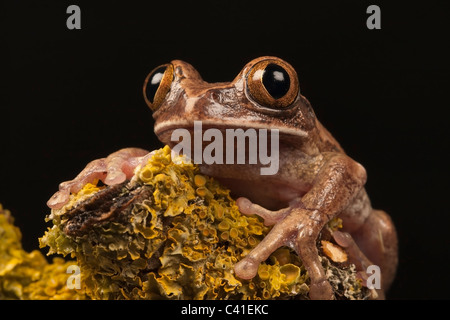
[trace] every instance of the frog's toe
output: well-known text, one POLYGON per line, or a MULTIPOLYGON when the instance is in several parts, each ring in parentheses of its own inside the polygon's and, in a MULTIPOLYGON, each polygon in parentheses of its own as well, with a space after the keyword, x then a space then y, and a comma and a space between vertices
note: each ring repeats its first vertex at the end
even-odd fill
POLYGON ((118 151, 109 155, 105 160, 107 176, 103 182, 108 185, 114 185, 119 184, 132 177, 134 173, 136 166, 140 164, 148 153, 148 151, 142 149, 134 148, 126 148, 118 151))
POLYGON ((241 197, 236 200, 236 204, 238 205, 240 212, 246 215, 257 215, 264 219, 265 226, 270 226, 275 224, 282 220, 291 210, 290 208, 280 209, 282 210, 274 211, 268 210, 258 205, 253 203, 248 199, 244 197, 241 197))
POLYGON ((237 263, 234 268, 236 274, 239 278, 249 280, 247 279, 251 279, 255 277, 257 273, 259 265, 259 262, 255 261, 249 257, 245 258, 237 263))
POLYGON ((68 190, 63 190, 55 193, 47 202, 47 206, 53 209, 59 209, 64 206, 64 204, 68 201, 70 193, 68 190))
POLYGON ((114 185, 119 184, 123 182, 127 179, 127 175, 124 172, 116 170, 109 170, 106 177, 104 181, 105 184, 110 185, 114 185))
POLYGON ((316 283, 311 284, 310 287, 309 296, 311 300, 333 300, 334 298, 334 293, 333 289, 328 281, 324 279, 324 280, 321 281, 316 283))

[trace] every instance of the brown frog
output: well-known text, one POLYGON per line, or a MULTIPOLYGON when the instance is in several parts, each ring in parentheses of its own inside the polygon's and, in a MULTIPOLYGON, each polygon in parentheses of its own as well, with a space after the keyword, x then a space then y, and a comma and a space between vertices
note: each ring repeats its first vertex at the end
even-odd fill
MULTIPOLYGON (((182 128, 194 133, 194 121, 201 121, 203 131, 213 127, 223 132, 229 128, 277 129, 279 136, 278 153, 278 169, 275 174, 261 174, 262 163, 250 164, 222 163, 199 164, 202 172, 218 179, 231 189, 243 214, 256 214, 262 217, 267 225, 273 225, 271 231, 256 248, 234 266, 236 275, 243 279, 252 279, 257 273, 259 264, 264 261, 279 247, 288 246, 297 252, 309 274, 311 282, 309 295, 311 299, 333 299, 333 293, 320 262, 316 241, 324 226, 332 219, 337 216, 343 220, 343 231, 334 231, 333 236, 336 242, 347 250, 351 261, 363 272, 371 264, 379 266, 381 271, 381 289, 377 291, 381 299, 393 280, 397 265, 397 238, 395 228, 389 216, 383 211, 373 209, 364 187, 366 180, 366 172, 364 167, 347 156, 339 144, 317 119, 308 100, 300 94, 298 77, 292 66, 279 58, 266 56, 255 59, 247 64, 232 82, 220 83, 206 83, 190 64, 177 60, 154 69, 144 82, 144 98, 153 113, 155 121, 155 133, 162 142, 172 147, 179 141, 172 141, 172 134, 177 129, 182 128)), ((61 183, 58 191, 47 203, 50 208, 61 208, 68 200, 69 194, 79 191, 84 184, 98 178, 108 185, 115 185, 133 177, 133 169, 148 158, 148 151, 135 148, 126 148, 118 151, 102 159, 94 160, 73 180, 61 183)), ((247 157, 250 149, 246 146, 247 157)))

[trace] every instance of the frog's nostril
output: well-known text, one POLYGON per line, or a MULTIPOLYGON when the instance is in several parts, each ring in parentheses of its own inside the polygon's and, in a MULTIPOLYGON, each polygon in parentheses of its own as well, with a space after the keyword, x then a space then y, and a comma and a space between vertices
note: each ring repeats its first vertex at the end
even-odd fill
POLYGON ((175 72, 178 77, 182 78, 184 76, 182 67, 178 66, 177 68, 176 66, 175 72))
POLYGON ((210 93, 210 95, 211 99, 217 102, 221 101, 220 100, 220 94, 218 92, 214 91, 210 93))

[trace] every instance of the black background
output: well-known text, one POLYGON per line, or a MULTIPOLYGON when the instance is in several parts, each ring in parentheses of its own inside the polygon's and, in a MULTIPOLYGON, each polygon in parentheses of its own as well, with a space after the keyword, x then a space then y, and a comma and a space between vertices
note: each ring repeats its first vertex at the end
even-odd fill
POLYGON ((13 212, 16 225, 22 229, 25 250, 38 249, 38 239, 49 225, 43 219, 49 212, 45 204, 60 182, 71 179, 89 162, 124 147, 141 147, 150 150, 162 146, 153 134, 153 118, 142 97, 142 83, 150 69, 174 59, 182 59, 196 67, 205 80, 211 82, 231 81, 246 63, 260 55, 274 55, 289 61, 299 73, 301 93, 310 100, 319 119, 333 134, 351 157, 363 164, 368 172, 367 188, 374 207, 389 212, 397 226, 400 243, 400 262, 397 277, 389 294, 390 299, 448 299, 450 280, 448 187, 448 87, 443 84, 448 78, 448 14, 443 1, 430 1, 414 4, 410 2, 358 1, 277 1, 269 3, 261 1, 147 1, 139 4, 127 2, 35 1, 1 2, 2 48, 8 55, 3 71, 2 104, 0 117, 1 131, 0 203, 13 212), (82 30, 66 29, 66 9, 72 3, 81 7, 82 30), (372 3, 381 7, 382 30, 368 30, 366 9, 372 3))

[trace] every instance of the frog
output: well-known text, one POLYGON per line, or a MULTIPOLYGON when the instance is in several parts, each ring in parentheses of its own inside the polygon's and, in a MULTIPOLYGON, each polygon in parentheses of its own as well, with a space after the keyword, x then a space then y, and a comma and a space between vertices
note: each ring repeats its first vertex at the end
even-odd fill
MULTIPOLYGON (((198 163, 201 172, 218 180, 230 189, 242 214, 260 216, 271 230, 251 251, 235 264, 234 271, 238 279, 249 280, 257 275, 259 265, 265 261, 279 248, 288 247, 298 254, 310 278, 309 295, 310 299, 335 299, 334 294, 321 263, 317 241, 324 227, 337 217, 342 220, 342 228, 333 231, 332 236, 337 244, 346 250, 350 261, 356 266, 363 282, 368 279, 367 266, 378 266, 381 273, 381 284, 376 291, 377 298, 385 298, 385 294, 394 280, 398 262, 398 240, 395 226, 392 219, 385 211, 372 208, 371 202, 365 188, 367 173, 362 165, 347 155, 339 143, 317 118, 310 102, 301 94, 298 74, 289 62, 274 56, 262 56, 247 63, 231 82, 205 82, 195 68, 186 62, 177 59, 153 69, 145 79, 143 87, 144 100, 152 112, 154 120, 154 133, 163 144, 173 147, 178 143, 173 138, 174 131, 181 128, 193 133, 194 123, 201 120, 203 132, 209 128, 215 128, 223 132, 231 128, 276 130, 278 137, 278 171, 269 175, 261 175, 262 163, 198 163)), ((146 162, 152 153, 140 148, 123 148, 103 158, 92 161, 72 180, 61 183, 57 192, 48 200, 47 205, 54 209, 61 208, 68 200, 71 193, 76 193, 87 183, 97 179, 108 185, 117 185, 133 177, 134 169, 146 162)), ((200 147, 205 148, 205 140, 200 147)))

